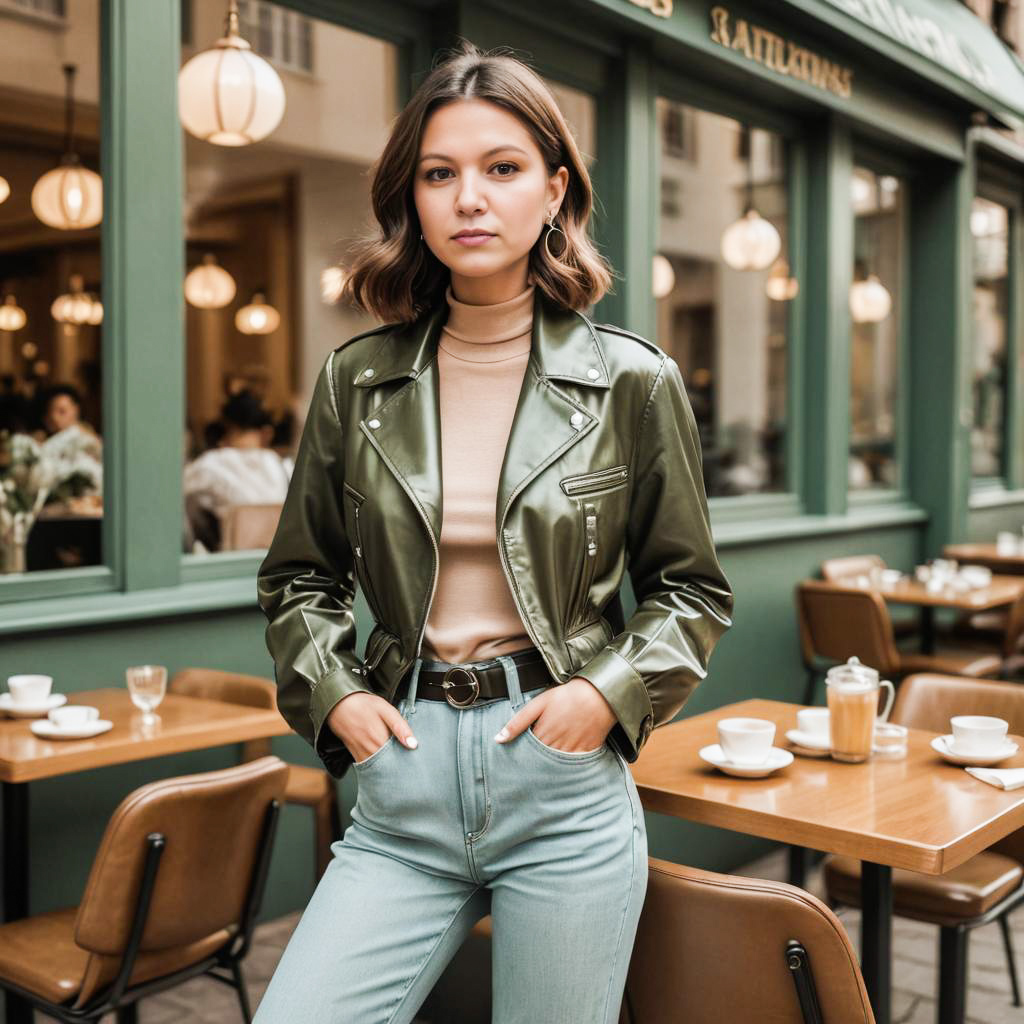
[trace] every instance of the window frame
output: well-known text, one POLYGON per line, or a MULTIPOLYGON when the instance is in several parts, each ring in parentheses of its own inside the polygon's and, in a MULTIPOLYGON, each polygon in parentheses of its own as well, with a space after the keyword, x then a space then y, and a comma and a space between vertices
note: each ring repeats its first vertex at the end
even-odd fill
MULTIPOLYGON (((1024 394, 1024 374, 1020 365, 1021 356, 1024 351, 1022 305, 1024 298, 1024 252, 1022 248, 1022 219, 1024 208, 1021 179, 1018 174, 1014 187, 1014 174, 980 154, 975 163, 974 189, 971 198, 984 198, 1008 209, 1007 324, 1005 415, 1003 427, 1004 473, 996 476, 975 476, 969 463, 967 468, 971 504, 987 504, 1013 494, 1024 486, 1022 463, 1024 459, 1024 443, 1020 436, 1024 420, 1020 407, 1024 394)), ((972 319, 966 354, 968 366, 973 356, 974 336, 972 319)), ((973 289, 973 263, 970 278, 973 289)))
MULTIPOLYGON (((806 450, 803 427, 807 297, 805 285, 807 250, 806 227, 808 155, 805 123, 792 113, 744 101, 738 95, 689 77, 661 63, 654 70, 650 108, 652 143, 651 162, 655 183, 662 178, 660 135, 656 104, 659 97, 732 119, 781 136, 785 152, 788 187, 787 228, 790 272, 802 284, 798 293, 791 301, 788 320, 786 385, 785 490, 709 498, 709 508, 716 522, 725 524, 760 519, 786 518, 803 514, 806 450)), ((653 217, 660 217, 660 196, 653 202, 653 217)), ((651 321, 657 304, 648 289, 651 321)), ((656 245, 657 227, 652 224, 653 241, 656 245)))
MULTIPOLYGON (((862 167, 878 175, 890 175, 900 179, 902 192, 900 221, 901 249, 899 264, 900 293, 898 297, 899 317, 897 352, 898 387, 896 392, 897 412, 895 419, 894 444, 897 459, 898 485, 894 487, 854 490, 847 487, 847 504, 849 510, 888 505, 905 505, 910 498, 910 462, 913 455, 911 432, 911 359, 910 342, 912 325, 910 296, 912 234, 913 226, 911 216, 914 167, 912 162, 878 146, 860 136, 853 135, 850 171, 852 177, 854 168, 862 167)), ((847 444, 844 455, 849 458, 852 419, 850 415, 847 431, 847 444)), ((847 387, 852 387, 852 321, 851 317, 850 342, 850 376, 847 387)), ((855 217, 851 204, 850 240, 853 244, 855 217)))

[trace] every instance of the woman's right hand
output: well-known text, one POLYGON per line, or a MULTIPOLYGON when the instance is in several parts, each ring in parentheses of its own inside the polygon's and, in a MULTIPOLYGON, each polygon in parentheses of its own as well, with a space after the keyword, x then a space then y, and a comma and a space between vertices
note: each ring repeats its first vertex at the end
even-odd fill
POLYGON ((346 696, 333 707, 327 717, 326 724, 343 743, 357 762, 365 760, 383 746, 392 733, 409 748, 415 748, 418 744, 407 721, 391 703, 382 697, 363 691, 357 691, 346 696))

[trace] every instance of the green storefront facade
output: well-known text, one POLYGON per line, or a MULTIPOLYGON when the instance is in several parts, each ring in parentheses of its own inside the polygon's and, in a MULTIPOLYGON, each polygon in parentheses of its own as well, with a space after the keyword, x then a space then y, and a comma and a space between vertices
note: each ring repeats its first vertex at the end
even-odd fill
MULTIPOLYGON (((651 253, 655 250, 659 183, 655 102, 659 95, 773 131, 786 139, 789 155, 789 257, 801 290, 790 308, 786 395, 786 486, 772 493, 712 498, 714 532, 736 596, 736 620, 684 715, 754 696, 799 701, 804 685, 794 616, 793 587, 829 556, 871 551, 904 570, 954 540, 987 539, 1024 521, 1024 441, 1018 399, 1024 384, 1024 265, 1020 218, 1024 181, 1024 148, 1001 129, 1024 125, 1024 67, 978 19, 953 0, 781 0, 768 4, 674 0, 594 0, 559 5, 312 0, 284 6, 387 40, 400 52, 400 95, 408 95, 438 49, 462 34, 481 46, 510 46, 525 54, 537 70, 595 98, 597 238, 623 278, 595 315, 656 339, 651 253), (847 488, 851 339, 848 291, 853 269, 850 182, 856 161, 909 182, 902 287, 898 435, 902 468, 892 487, 855 495, 847 488), (1005 472, 997 479, 973 481, 970 466, 971 260, 970 207, 976 193, 994 196, 1011 210, 1005 472)), ((0 615, 5 673, 47 670, 70 692, 119 683, 126 664, 202 665, 273 676, 255 596, 256 556, 242 553, 204 560, 181 553, 181 430, 185 398, 182 140, 176 126, 181 6, 179 0, 105 0, 102 6, 102 112, 105 450, 104 565, 0 580, 0 615)), ((78 901, 104 822, 126 792, 150 779, 229 765, 237 752, 223 749, 61 778, 31 787, 31 909, 38 912, 78 901)), ((697 866, 726 871, 770 849, 768 843, 648 815, 650 854, 697 866)), ((288 806, 283 816, 262 916, 275 916, 303 906, 312 888, 312 831, 306 810, 288 806)), ((275 752, 290 760, 315 763, 310 750, 295 736, 275 741, 275 752)), ((369 633, 370 617, 360 596, 356 614, 361 640, 369 633)), ((351 772, 339 785, 346 810, 355 798, 351 772)), ((623 596, 627 615, 634 603, 627 583, 623 596)))

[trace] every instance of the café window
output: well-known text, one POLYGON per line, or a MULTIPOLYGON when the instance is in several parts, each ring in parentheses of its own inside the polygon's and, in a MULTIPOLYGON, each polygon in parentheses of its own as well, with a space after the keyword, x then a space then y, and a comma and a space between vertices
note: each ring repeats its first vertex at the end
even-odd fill
MULTIPOLYGON (((240 4, 240 30, 257 52, 269 52, 276 61, 269 70, 281 85, 283 112, 265 135, 252 140, 226 137, 224 145, 184 132, 186 380, 183 553, 202 559, 224 551, 264 551, 273 536, 288 487, 302 425, 316 379, 330 350, 376 323, 373 319, 338 301, 350 244, 371 227, 369 169, 383 148, 391 122, 399 111, 399 62, 396 46, 326 21, 299 17, 273 3, 240 4), (288 69, 306 51, 316 54, 315 66, 301 57, 302 73, 288 69)), ((224 32, 222 5, 193 4, 192 46, 183 48, 182 64, 212 45, 224 32)), ((203 90, 182 86, 183 120, 207 116, 212 100, 203 90)), ((272 95, 256 97, 257 122, 276 98, 272 95)))
POLYGON ((104 321, 101 270, 102 181, 100 164, 99 29, 97 6, 25 1, 0 3, 0 571, 6 575, 102 565, 103 471, 103 396, 101 391, 104 321), (59 55, 73 52, 57 44, 53 18, 63 18, 60 38, 74 38, 73 60, 59 55))
POLYGON ((901 344, 901 303, 905 231, 905 186, 899 177, 855 165, 852 177, 852 203, 854 215, 854 270, 848 299, 851 322, 851 428, 848 462, 848 482, 850 491, 899 490, 899 407, 901 344))
POLYGON ((653 258, 653 291, 656 304, 658 342, 680 366, 695 416, 703 449, 705 484, 709 497, 787 491, 786 452, 790 310, 799 285, 790 272, 788 148, 782 135, 660 97, 656 106, 660 140, 658 240, 653 258))
POLYGON ((972 410, 971 455, 972 476, 977 479, 1005 478, 1007 467, 1006 436, 1009 291, 1008 285, 1010 212, 1007 207, 977 195, 973 200, 970 218, 973 259, 973 331, 971 353, 972 410))

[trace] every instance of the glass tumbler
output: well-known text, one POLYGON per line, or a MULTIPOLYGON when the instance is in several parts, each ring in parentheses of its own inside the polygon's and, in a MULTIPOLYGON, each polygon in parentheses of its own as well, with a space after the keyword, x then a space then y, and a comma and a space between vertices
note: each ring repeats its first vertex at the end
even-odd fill
POLYGON ((125 668, 126 682, 132 701, 143 713, 142 723, 151 724, 158 720, 158 716, 152 712, 162 701, 166 692, 167 674, 166 666, 143 665, 125 668))

